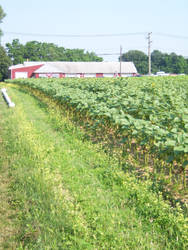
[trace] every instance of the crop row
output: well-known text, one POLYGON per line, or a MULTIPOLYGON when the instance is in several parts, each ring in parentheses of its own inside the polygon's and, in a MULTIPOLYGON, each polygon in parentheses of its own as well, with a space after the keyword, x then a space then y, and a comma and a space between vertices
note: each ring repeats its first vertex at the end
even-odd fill
POLYGON ((65 104, 71 109, 81 114, 81 119, 88 118, 93 121, 88 125, 95 129, 102 124, 107 127, 114 125, 120 138, 122 134, 121 142, 125 143, 133 141, 138 145, 148 150, 157 157, 161 158, 167 162, 172 164, 175 162, 185 172, 187 163, 188 143, 188 77, 166 77, 164 78, 145 78, 139 79, 135 78, 117 79, 32 79, 14 80, 14 83, 27 86, 33 89, 37 89, 56 100, 61 104, 65 104))

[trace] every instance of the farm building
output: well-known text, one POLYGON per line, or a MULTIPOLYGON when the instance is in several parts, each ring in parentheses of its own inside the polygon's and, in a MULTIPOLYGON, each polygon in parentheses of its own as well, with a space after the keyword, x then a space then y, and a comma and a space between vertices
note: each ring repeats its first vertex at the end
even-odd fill
MULTIPOLYGON (((25 62, 22 64, 20 64, 9 67, 10 75, 10 79, 21 78, 30 78, 32 77, 37 78, 44 77, 49 78, 56 77, 54 78, 75 77, 80 77, 78 78, 87 77, 115 77, 120 75, 120 62, 25 62)), ((138 73, 133 62, 121 62, 121 77, 134 76, 138 73)))

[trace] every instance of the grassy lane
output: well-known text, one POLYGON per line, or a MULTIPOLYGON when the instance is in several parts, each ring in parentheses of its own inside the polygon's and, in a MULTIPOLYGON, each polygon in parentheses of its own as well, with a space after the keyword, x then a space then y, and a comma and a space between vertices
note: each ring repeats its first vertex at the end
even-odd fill
POLYGON ((3 150, 2 145, 3 142, 0 137, 0 153, 1 151, 0 160, 0 249, 4 249, 9 248, 11 249, 15 247, 16 243, 14 240, 14 236, 16 233, 16 219, 15 221, 16 215, 16 211, 11 207, 9 203, 11 199, 11 195, 9 187, 9 182, 10 184, 11 180, 8 174, 8 162, 4 159, 6 152, 3 150), (3 159, 1 158, 2 154, 4 154, 4 155, 3 159))
MULTIPOLYGON (((2 127, 3 121, 2 111, 0 117, 0 249, 13 249, 15 248, 17 244, 14 237, 17 233, 16 220, 17 213, 15 209, 10 204, 13 199, 10 188, 10 184, 12 180, 12 179, 9 174, 9 171, 10 157, 8 156, 4 146, 6 142, 1 136, 4 128, 2 127)), ((0 100, 0 111, 8 109, 3 99, 1 97, 0 100)))
POLYGON ((9 168, 9 177, 11 181, 7 188, 11 188, 11 207, 16 208, 16 222, 12 221, 18 232, 14 234, 15 245, 20 249, 152 249, 186 249, 188 242, 188 230, 185 218, 179 208, 173 209, 163 201, 160 195, 152 192, 152 183, 148 182, 139 182, 132 176, 120 170, 117 163, 110 159, 95 146, 88 142, 83 142, 81 133, 65 117, 61 117, 57 109, 49 108, 33 97, 15 88, 8 87, 8 92, 17 106, 13 109, 8 109, 4 104, 0 110, 0 125, 1 129, 0 134, 3 141, 1 160, 2 164, 7 163, 9 168))

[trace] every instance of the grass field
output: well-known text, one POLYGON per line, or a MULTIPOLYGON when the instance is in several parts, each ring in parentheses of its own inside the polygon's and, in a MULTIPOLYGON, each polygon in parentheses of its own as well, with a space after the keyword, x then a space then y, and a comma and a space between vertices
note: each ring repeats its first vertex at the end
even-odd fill
POLYGON ((32 249, 188 249, 188 231, 187 218, 178 204, 173 208, 168 202, 164 201, 158 187, 153 185, 152 181, 140 181, 133 176, 121 169, 118 162, 104 153, 99 145, 94 145, 89 141, 83 140, 84 136, 82 131, 71 122, 67 116, 63 116, 62 112, 54 102, 42 102, 30 94, 15 87, 6 85, 9 94, 17 107, 11 109, 6 106, 2 97, 0 97, 0 158, 1 166, 0 171, 1 177, 7 180, 3 188, 5 196, 1 195, 2 202, 0 208, 6 206, 5 221, 0 221, 1 248, 32 249), (9 220, 9 229, 5 235, 3 231, 4 226, 9 220))

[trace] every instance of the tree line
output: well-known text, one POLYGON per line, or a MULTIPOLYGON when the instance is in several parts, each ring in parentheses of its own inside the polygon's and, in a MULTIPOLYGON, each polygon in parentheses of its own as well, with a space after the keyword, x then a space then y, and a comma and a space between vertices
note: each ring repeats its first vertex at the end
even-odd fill
MULTIPOLYGON (((154 50, 151 54, 151 70, 154 74, 159 71, 163 71, 169 73, 179 74, 181 73, 188 74, 188 58, 184 58, 183 56, 173 53, 167 54, 169 53, 163 53, 158 50, 154 50)), ((148 57, 144 52, 137 50, 131 50, 122 55, 122 61, 130 61, 134 62, 138 72, 141 74, 147 74, 148 72, 148 57)))
POLYGON ((63 47, 60 47, 52 43, 41 42, 35 41, 30 41, 28 42, 24 45, 20 43, 18 39, 13 39, 12 43, 8 43, 6 44, 6 48, 8 55, 11 59, 13 64, 17 64, 22 63, 27 60, 32 61, 100 61, 104 60, 102 58, 97 56, 94 52, 87 52, 86 53, 84 49, 67 49, 63 47))

